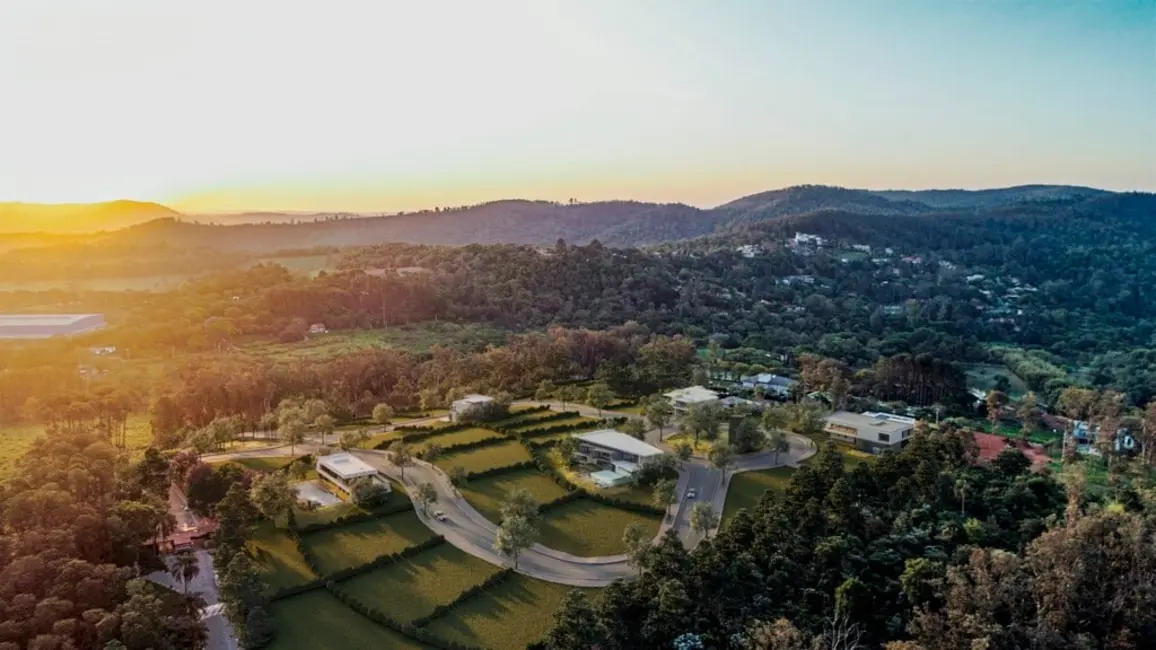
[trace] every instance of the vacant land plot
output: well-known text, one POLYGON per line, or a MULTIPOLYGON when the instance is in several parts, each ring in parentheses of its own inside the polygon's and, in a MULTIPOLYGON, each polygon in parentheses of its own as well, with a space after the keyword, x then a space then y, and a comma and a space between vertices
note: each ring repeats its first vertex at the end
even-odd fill
MULTIPOLYGON (((15 462, 25 455, 37 438, 45 434, 45 427, 41 425, 21 425, 9 427, 0 427, 0 477, 10 474, 15 462)), ((130 452, 137 456, 152 443, 153 439, 148 414, 130 415, 127 422, 126 444, 130 452)))
POLYGON ((482 349, 487 345, 504 343, 508 335, 507 331, 485 325, 433 322, 372 330, 343 331, 313 336, 304 341, 296 343, 254 342, 240 347, 243 351, 253 355, 284 361, 307 359, 323 359, 378 348, 396 349, 417 352, 426 352, 435 344, 464 351, 482 349))
POLYGON ((377 624, 352 610, 327 591, 322 589, 295 596, 272 603, 270 609, 276 631, 276 638, 266 647, 271 650, 316 650, 324 648, 385 648, 400 650, 427 650, 428 647, 377 624))
POLYGON ((261 575, 267 584, 270 592, 283 588, 299 585, 312 580, 316 577, 305 562, 292 538, 285 531, 275 528, 269 521, 260 523, 247 545, 249 552, 257 564, 261 575))
MULTIPOLYGON (((573 587, 538 581, 515 573, 495 587, 473 597, 457 608, 430 623, 426 628, 440 639, 497 650, 521 648, 545 638, 553 624, 553 614, 560 606, 565 596, 573 587)), ((595 590, 583 590, 592 595, 599 592, 595 590)))
MULTIPOLYGON (((726 521, 743 508, 752 511, 767 489, 779 492, 785 489, 790 482, 792 476, 797 470, 791 467, 777 467, 772 469, 744 472, 735 475, 732 479, 727 494, 722 519, 726 521)), ((875 462, 876 458, 869 454, 855 450, 840 449, 844 459, 844 472, 851 472, 862 462, 875 462)), ((818 457, 816 454, 802 464, 809 464, 817 461, 818 457)))
POLYGON ((510 491, 516 488, 526 489, 540 503, 549 502, 566 494, 566 490, 549 477, 533 469, 526 469, 501 474, 472 481, 459 490, 469 503, 489 520, 496 523, 500 522, 500 505, 510 491))
POLYGON ((302 542, 314 553, 324 576, 336 571, 362 565, 382 555, 394 553, 429 539, 433 534, 418 518, 414 512, 405 512, 336 528, 303 535, 302 542))
POLYGON ((563 425, 586 424, 595 424, 600 421, 595 418, 590 418, 576 415, 576 416, 543 422, 539 422, 534 420, 523 421, 511 426, 510 429, 516 432, 541 427, 550 427, 563 425))
POLYGON ((530 460, 530 456, 523 446, 517 442, 508 442, 441 456, 435 461, 435 465, 444 470, 448 470, 455 466, 460 466, 470 472, 476 472, 498 467, 502 467, 530 460))
POLYGON ((588 499, 580 499, 547 512, 543 515, 539 530, 539 542, 548 547, 578 556, 599 556, 620 554, 626 552, 622 540, 625 528, 632 523, 642 524, 650 537, 656 535, 661 522, 661 516, 649 515, 603 505, 588 499))
POLYGON ((438 444, 444 448, 454 445, 469 443, 503 437, 501 434, 487 429, 479 428, 476 427, 433 436, 420 441, 417 445, 424 446, 431 444, 438 444))
POLYGON ((463 590, 483 582, 499 571, 498 567, 470 555, 448 544, 443 544, 435 548, 361 575, 342 583, 340 588, 360 600, 403 622, 408 622, 431 613, 439 605, 451 603, 463 590))
POLYGON ((559 412, 550 410, 537 410, 526 412, 528 407, 523 407, 521 412, 517 411, 518 406, 511 409, 511 415, 493 423, 497 426, 510 427, 508 426, 523 425, 526 423, 533 422, 556 415, 559 412))
POLYGON ((995 388, 1002 377, 1010 387, 1009 396, 1014 399, 1018 399, 1029 390, 1027 386, 1020 378, 1004 365, 1000 364, 972 364, 966 367, 967 382, 968 388, 976 388, 986 392, 995 388))

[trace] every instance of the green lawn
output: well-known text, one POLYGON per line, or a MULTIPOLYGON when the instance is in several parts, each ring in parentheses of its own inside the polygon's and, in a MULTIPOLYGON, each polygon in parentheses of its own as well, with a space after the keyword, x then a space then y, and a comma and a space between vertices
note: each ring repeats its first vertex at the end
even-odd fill
POLYGON ((550 427, 563 425, 584 424, 594 424, 599 421, 595 418, 591 418, 577 415, 572 417, 558 419, 540 423, 532 420, 518 423, 510 428, 515 432, 539 427, 550 427))
POLYGON ((546 410, 526 412, 519 412, 512 409, 511 414, 507 417, 491 423, 496 426, 508 427, 518 425, 525 425, 531 422, 536 422, 544 418, 551 417, 559 412, 551 410, 546 410))
POLYGON ((415 352, 426 352, 435 344, 464 351, 484 348, 488 344, 502 344, 506 342, 507 331, 489 325, 475 324, 458 324, 442 322, 424 323, 371 330, 336 331, 325 334, 312 336, 303 341, 295 343, 284 343, 265 341, 257 341, 241 345, 240 350, 251 355, 282 361, 324 359, 379 348, 396 349, 415 352))
POLYGON ((520 443, 512 441, 505 443, 492 445, 476 449, 442 455, 435 460, 435 466, 447 471, 454 466, 461 466, 467 471, 474 472, 516 464, 530 459, 530 455, 520 443))
POLYGON ((274 602, 270 606, 270 612, 277 632, 276 637, 266 648, 270 650, 314 650, 344 648, 355 649, 386 648, 393 650, 428 650, 428 646, 414 641, 376 623, 352 610, 326 590, 317 590, 274 602))
MULTIPOLYGON (((553 614, 560 606, 565 596, 573 587, 539 581, 515 573, 492 589, 477 595, 446 615, 432 621, 426 628, 440 639, 497 650, 521 648, 545 638, 553 624, 553 614)), ((596 595, 598 590, 583 590, 596 595)))
MULTIPOLYGON (((9 475, 14 467, 16 461, 26 454, 36 439, 45 433, 45 427, 41 425, 18 425, 7 427, 0 427, 0 478, 9 475)), ((153 438, 148 414, 135 414, 129 416, 127 423, 126 444, 133 457, 137 456, 153 442, 153 438)))
POLYGON ((549 477, 533 469, 526 469, 501 474, 471 481, 460 490, 465 499, 488 519, 496 524, 500 521, 500 504, 508 492, 519 487, 527 490, 541 503, 549 502, 565 494, 566 490, 549 477))
POLYGON ((501 569, 447 544, 443 544, 435 548, 361 575, 340 584, 340 588, 360 600, 403 622, 408 622, 431 613, 438 605, 450 603, 465 589, 481 583, 501 569))
POLYGON ((1023 380, 1005 366, 1001 364, 971 364, 966 367, 966 376, 968 389, 977 388, 986 392, 991 390, 995 387, 997 378, 1001 376, 1007 379, 1010 389, 1008 396, 1017 400, 1029 390, 1023 380))
POLYGON ((316 577, 305 562, 294 541, 285 531, 277 529, 268 520, 259 524, 254 534, 247 544, 248 551, 257 564, 262 577, 268 585, 270 592, 286 587, 295 586, 312 580, 316 577))
POLYGON ((340 527, 306 534, 302 537, 302 541, 316 556, 323 574, 328 575, 336 571, 361 565, 382 555, 397 552, 429 539, 433 534, 418 518, 415 512, 406 512, 340 527))
POLYGON ((423 447, 433 443, 440 445, 444 448, 453 445, 462 444, 503 437, 502 435, 494 431, 476 427, 433 436, 425 439, 416 444, 423 447))
POLYGON ((656 535, 662 518, 603 505, 588 499, 580 499, 549 511, 542 516, 538 541, 548 547, 578 556, 598 556, 619 554, 625 551, 622 541, 624 530, 630 523, 640 523, 647 529, 649 537, 656 535))
POLYGON ((297 457, 293 456, 271 456, 269 457, 237 458, 227 461, 210 461, 210 464, 216 465, 228 463, 238 465, 246 469, 262 473, 272 472, 287 466, 293 462, 297 457))

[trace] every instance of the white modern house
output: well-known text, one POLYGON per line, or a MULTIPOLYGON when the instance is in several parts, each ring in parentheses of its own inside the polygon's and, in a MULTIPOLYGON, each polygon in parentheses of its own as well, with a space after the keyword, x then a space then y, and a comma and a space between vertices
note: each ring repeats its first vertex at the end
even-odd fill
POLYGON ((751 389, 762 388, 767 396, 787 397, 792 387, 797 384, 796 380, 770 373, 761 373, 740 378, 741 384, 744 388, 751 389))
POLYGON ((825 418, 824 430, 833 440, 851 445, 862 450, 879 453, 888 449, 898 451, 907 444, 916 423, 914 418, 886 413, 874 412, 854 413, 846 411, 839 411, 825 418))
POLYGON ((475 419, 479 417, 494 404, 494 399, 488 396, 477 394, 471 394, 452 402, 451 407, 451 420, 455 422, 471 419, 475 419))
POLYGON ((384 486, 388 490, 392 489, 390 483, 374 468, 350 453, 342 452, 319 457, 316 463, 316 470, 321 477, 330 482, 347 494, 351 493, 353 483, 356 479, 368 478, 384 486))
POLYGON ((716 404, 719 400, 719 393, 700 386, 692 386, 666 393, 663 395, 670 403, 677 413, 685 413, 688 408, 694 405, 716 404))
POLYGON ((574 455, 575 460, 581 463, 600 467, 604 470, 591 473, 591 479, 600 487, 611 487, 630 482, 637 471, 648 462, 663 455, 663 451, 645 442, 611 429, 574 434, 579 443, 574 455))

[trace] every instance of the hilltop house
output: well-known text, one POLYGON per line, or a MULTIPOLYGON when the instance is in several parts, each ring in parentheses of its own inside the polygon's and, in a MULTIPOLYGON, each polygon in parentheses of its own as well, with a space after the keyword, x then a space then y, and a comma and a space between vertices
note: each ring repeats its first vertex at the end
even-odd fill
POLYGON ((365 478, 376 482, 390 490, 391 486, 388 480, 384 479, 377 470, 350 453, 342 452, 319 457, 316 462, 316 470, 319 476, 335 486, 347 494, 351 494, 353 482, 358 479, 365 478))
POLYGON ((797 384, 796 380, 770 373, 761 373, 741 378, 741 384, 744 388, 751 389, 762 388, 765 394, 780 397, 787 397, 792 387, 797 384))
POLYGON ((581 463, 600 467, 604 470, 591 473, 591 479, 601 487, 610 487, 627 483, 633 479, 633 475, 646 463, 663 455, 662 450, 630 436, 614 430, 609 429, 584 433, 574 434, 579 443, 573 458, 581 463))
POLYGON ((878 453, 888 450, 898 451, 906 445, 917 421, 913 418, 886 413, 866 412, 861 414, 844 411, 839 411, 825 418, 824 431, 835 441, 851 445, 858 449, 878 453))

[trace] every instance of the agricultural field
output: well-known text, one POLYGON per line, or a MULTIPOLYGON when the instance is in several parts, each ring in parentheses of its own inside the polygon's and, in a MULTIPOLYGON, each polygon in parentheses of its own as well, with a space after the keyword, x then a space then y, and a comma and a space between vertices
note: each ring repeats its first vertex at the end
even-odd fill
POLYGON ((422 352, 427 351, 435 344, 454 349, 465 350, 481 349, 488 344, 501 344, 507 339, 508 331, 487 325, 434 322, 372 330, 338 331, 312 336, 298 343, 256 342, 241 345, 240 350, 251 355, 278 361, 317 360, 378 348, 422 352))
POLYGON ((276 529, 270 521, 260 523, 247 545, 249 553, 256 563, 262 577, 267 584, 271 593, 282 588, 299 585, 314 579, 315 576, 301 555, 293 539, 284 530, 276 529))
POLYGON ((266 646, 269 650, 315 650, 323 648, 388 648, 392 650, 427 650, 428 646, 412 640, 374 622, 351 609, 326 590, 320 589, 273 602, 270 606, 270 612, 277 634, 273 642, 266 646))
POLYGON ((463 591, 482 582, 499 571, 500 568, 470 555, 447 543, 384 567, 362 574, 340 584, 342 591, 400 621, 408 622, 431 613, 436 606, 450 603, 463 591))
POLYGON ((418 518, 414 512, 410 511, 303 535, 302 542, 316 556, 320 569, 324 575, 367 563, 382 555, 394 553, 429 539, 433 534, 418 518))
POLYGON ((620 554, 626 552, 622 540, 625 528, 632 523, 641 523, 651 537, 657 535, 662 516, 644 514, 604 505, 589 499, 580 499, 544 513, 541 518, 539 542, 545 546, 577 556, 599 556, 620 554))
POLYGON ((522 445, 513 441, 439 456, 433 464, 446 471, 455 466, 462 466, 466 471, 474 472, 516 464, 531 459, 530 455, 522 445))
POLYGON ((967 385, 969 389, 978 389, 986 392, 995 388, 1001 380, 1006 381, 1010 389, 1008 393, 1009 397, 1017 400, 1025 394, 1029 389, 1022 379, 1005 366, 1001 364, 969 364, 966 369, 967 385))
POLYGON ((453 445, 469 443, 498 438, 503 438, 502 434, 486 429, 474 427, 462 430, 433 436, 420 441, 416 444, 423 447, 433 443, 440 445, 444 448, 453 445))
POLYGON ((540 503, 549 502, 566 494, 566 490, 549 477, 533 469, 522 469, 471 481, 459 490, 466 500, 485 517, 496 524, 500 521, 500 504, 509 492, 516 488, 526 489, 540 503))
MULTIPOLYGON (((537 581, 518 574, 513 574, 495 587, 473 597, 447 614, 432 621, 426 628, 440 639, 497 650, 521 648, 545 638, 553 624, 553 614, 560 606, 565 596, 573 587, 537 581)), ((583 590, 593 596, 599 592, 595 590, 583 590)))
MULTIPOLYGON (((19 425, 8 427, 0 427, 0 477, 8 475, 14 467, 16 461, 25 455, 36 439, 45 433, 45 425, 19 425)), ((139 456, 153 441, 148 414, 135 414, 128 417, 126 440, 128 449, 134 457, 139 456)))

